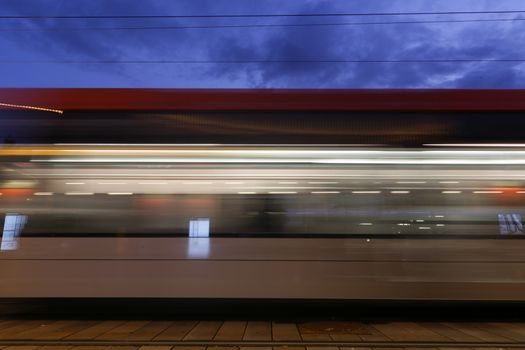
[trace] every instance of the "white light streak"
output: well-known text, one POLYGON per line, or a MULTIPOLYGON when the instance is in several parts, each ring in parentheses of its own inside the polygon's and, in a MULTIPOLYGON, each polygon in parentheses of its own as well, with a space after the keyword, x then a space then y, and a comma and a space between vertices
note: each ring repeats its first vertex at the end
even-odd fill
POLYGON ((102 185, 125 185, 129 183, 125 182, 100 182, 97 184, 102 185))
POLYGON ((291 191, 271 191, 267 193, 271 194, 297 194, 297 192, 291 191))
POLYGON ((494 191, 491 190, 487 191, 474 191, 471 193, 478 194, 500 194, 504 192, 502 191, 494 191))
POLYGON ((458 191, 446 190, 448 191, 443 191, 440 193, 445 194, 461 194, 462 192, 463 191, 458 191))
POLYGON ((372 226, 373 224, 374 223, 366 222, 362 222, 364 223, 359 223, 360 226, 372 226))
POLYGON ((36 192, 32 195, 39 196, 50 196, 54 194, 53 192, 36 192))
POLYGON ((379 194, 382 192, 380 191, 353 191, 350 193, 357 194, 379 194))
POLYGON ((311 194, 338 194, 341 192, 339 191, 312 191, 311 194))
POLYGON ((137 184, 142 185, 166 185, 169 183, 167 182, 140 182, 137 184))
POLYGON ((135 193, 131 192, 109 192, 106 194, 110 195, 114 195, 118 196, 125 195, 132 195, 135 193))
POLYGON ((396 190, 394 191, 390 191, 391 194, 408 194, 411 192, 407 190, 396 190))
POLYGON ((424 144, 424 146, 433 147, 488 147, 486 148, 495 147, 525 147, 525 144, 489 144, 474 143, 470 144, 424 144))
POLYGON ((134 144, 124 143, 67 143, 56 143, 53 145, 60 146, 87 146, 91 147, 96 146, 100 146, 123 147, 127 147, 131 146, 136 147, 174 147, 172 146, 179 147, 189 146, 192 147, 211 147, 224 146, 221 144, 138 144, 132 143, 134 144))
POLYGON ((183 182, 184 185, 209 185, 213 184, 213 182, 205 181, 191 181, 189 182, 183 182))
POLYGON ((425 184, 428 182, 424 181, 396 181, 397 184, 425 184))
POLYGON ((423 226, 419 227, 418 228, 418 229, 423 230, 427 230, 431 229, 431 227, 423 226))
POLYGON ((69 185, 85 185, 85 182, 67 182, 64 184, 69 185))
POLYGON ((257 194, 257 192, 245 191, 240 191, 242 192, 237 192, 237 194, 246 195, 253 194, 257 194))
POLYGON ((194 157, 190 158, 184 157, 130 157, 122 158, 110 157, 100 158, 96 157, 84 158, 70 158, 32 159, 29 161, 39 163, 194 163, 198 164, 211 163, 223 163, 274 164, 360 164, 367 165, 382 164, 387 165, 391 164, 396 165, 525 165, 525 158, 521 154, 519 159, 515 157, 511 158, 498 157, 500 154, 495 154, 493 159, 488 159, 482 155, 476 155, 480 158, 449 159, 445 158, 390 158, 386 157, 382 159, 378 158, 374 159, 362 158, 285 158, 270 157, 266 158, 242 158, 232 157, 228 158, 210 157, 194 157))
POLYGON ((66 192, 65 195, 72 196, 81 196, 94 195, 94 193, 90 192, 66 192))
MULTIPOLYGON (((34 173, 28 172, 27 175, 36 176, 41 176, 84 177, 137 177, 137 173, 51 173, 34 173)), ((398 178, 402 177, 401 175, 383 174, 368 173, 364 174, 336 174, 332 175, 324 173, 319 174, 308 174, 309 177, 316 177, 353 178, 372 178, 376 177, 383 178, 398 178)), ((244 173, 239 173, 234 175, 229 174, 228 176, 234 176, 240 178, 269 178, 282 177, 283 173, 266 173, 262 174, 244 173)), ((471 180, 486 179, 493 179, 497 176, 490 174, 476 174, 474 175, 465 173, 458 176, 460 176, 471 180)), ((177 178, 204 177, 202 173, 187 173, 182 174, 162 174, 163 177, 177 178)), ((503 174, 498 174, 496 179, 521 179, 525 176, 525 172, 517 172, 519 173, 509 175, 503 174)), ((139 173, 138 175, 142 177, 159 177, 159 173, 139 173)), ((205 177, 214 178, 221 178, 225 175, 219 174, 206 174, 205 177)), ((423 174, 419 177, 426 177, 430 178, 435 177, 435 175, 429 174, 423 174)), ((297 175, 291 175, 289 176, 297 177, 297 175)), ((459 175, 449 175, 456 177, 459 175)), ((439 175, 442 176, 449 176, 447 175, 439 175)))

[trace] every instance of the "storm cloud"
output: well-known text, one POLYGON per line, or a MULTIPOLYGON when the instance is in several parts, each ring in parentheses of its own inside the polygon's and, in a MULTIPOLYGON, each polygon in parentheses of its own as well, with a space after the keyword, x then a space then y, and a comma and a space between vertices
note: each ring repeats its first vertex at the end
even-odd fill
MULTIPOLYGON (((140 30, 108 30, 0 31, 0 61, 13 60, 195 60, 199 61, 278 60, 413 60, 446 59, 525 59, 525 46, 518 44, 525 41, 525 21, 507 22, 431 23, 293 27, 152 29, 140 30)), ((199 88, 521 88, 525 87, 525 64, 518 62, 329 63, 265 62, 254 63, 188 64, 80 64, 0 63, 0 85, 4 87, 172 87, 199 88)), ((69 1, 46 0, 3 0, 0 9, 0 15, 120 15, 300 13, 458 11, 525 10, 521 0, 503 0, 497 1, 463 0, 436 2, 424 0, 327 1, 225 0, 138 1, 116 0, 69 1)), ((259 24, 283 24, 406 21, 420 20, 513 18, 518 15, 410 16, 349 18, 285 18, 161 19, 92 19, 0 20, 0 29, 31 29, 55 27, 104 27, 189 26, 259 24)))

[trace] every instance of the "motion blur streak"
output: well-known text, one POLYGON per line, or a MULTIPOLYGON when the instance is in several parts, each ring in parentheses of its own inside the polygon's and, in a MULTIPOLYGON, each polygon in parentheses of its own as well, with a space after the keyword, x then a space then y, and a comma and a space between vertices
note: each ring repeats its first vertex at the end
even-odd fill
POLYGON ((23 224, 4 230, 5 247, 0 256, 0 297, 111 297, 308 298, 522 300, 525 281, 525 242, 522 222, 525 187, 525 148, 457 148, 444 150, 431 148, 363 148, 336 146, 134 146, 7 145, 0 149, 0 207, 2 216, 23 224), (58 284, 76 277, 77 284, 58 284))
POLYGON ((503 150, 499 149, 474 150, 468 149, 445 150, 413 149, 406 150, 392 149, 346 149, 339 147, 324 147, 320 149, 289 147, 271 148, 240 146, 235 147, 207 148, 179 147, 146 149, 136 148, 125 149, 118 147, 100 149, 80 147, 73 149, 65 149, 60 146, 48 147, 32 146, 34 147, 11 147, 0 149, 0 156, 13 156, 30 157, 30 162, 55 163, 195 163, 235 163, 256 164, 260 163, 307 164, 357 164, 429 165, 525 165, 525 151, 516 148, 503 150))
POLYGON ((432 225, 432 230, 442 235, 474 234, 499 235, 498 213, 515 213, 521 204, 517 195, 525 190, 525 149, 506 150, 490 149, 437 151, 432 149, 361 149, 338 147, 260 146, 202 147, 179 146, 143 148, 130 146, 96 148, 79 146, 75 149, 37 145, 33 146, 10 146, 1 148, 3 211, 27 213, 31 219, 25 229, 24 235, 67 234, 141 234, 184 235, 189 217, 212 217, 213 229, 210 235, 253 234, 416 234, 421 228, 397 225, 424 219, 444 221, 447 227, 432 225), (58 217, 74 224, 53 226, 58 217), (340 158, 346 155, 356 161, 354 165, 340 158), (362 222, 374 223, 373 228, 363 228, 362 222), (113 158, 114 153, 126 153, 126 157, 113 158), (16 190, 29 190, 29 196, 16 190), (73 197, 81 197, 83 201, 77 202, 73 197), (143 153, 150 156, 136 158, 143 153), (455 194, 454 198, 443 194, 455 194), (192 152, 192 158, 185 157, 192 152))

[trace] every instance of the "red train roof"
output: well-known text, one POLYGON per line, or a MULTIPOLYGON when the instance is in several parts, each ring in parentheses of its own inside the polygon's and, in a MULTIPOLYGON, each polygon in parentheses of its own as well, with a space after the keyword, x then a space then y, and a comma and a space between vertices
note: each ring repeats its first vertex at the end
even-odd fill
POLYGON ((233 110, 269 111, 273 110, 290 111, 313 110, 320 111, 525 111, 525 90, 467 90, 453 89, 431 90, 298 90, 244 90, 170 89, 58 89, 51 88, 36 89, 14 88, 16 89, 0 89, 0 103, 41 107, 65 110, 233 110))

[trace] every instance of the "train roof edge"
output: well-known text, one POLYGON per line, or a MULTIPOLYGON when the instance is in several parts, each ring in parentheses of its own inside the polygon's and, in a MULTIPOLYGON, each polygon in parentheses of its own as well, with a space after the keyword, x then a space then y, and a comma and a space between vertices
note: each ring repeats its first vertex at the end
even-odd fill
POLYGON ((311 89, 307 90, 285 89, 140 89, 111 88, 0 88, 0 104, 4 104, 3 108, 11 108, 7 105, 22 106, 31 106, 64 110, 174 110, 197 111, 243 110, 250 111, 448 111, 525 111, 525 89, 504 90, 430 89, 379 89, 329 90, 311 89))

